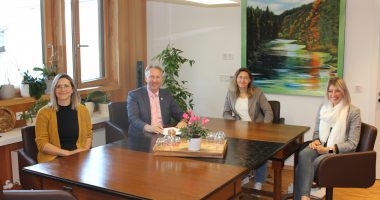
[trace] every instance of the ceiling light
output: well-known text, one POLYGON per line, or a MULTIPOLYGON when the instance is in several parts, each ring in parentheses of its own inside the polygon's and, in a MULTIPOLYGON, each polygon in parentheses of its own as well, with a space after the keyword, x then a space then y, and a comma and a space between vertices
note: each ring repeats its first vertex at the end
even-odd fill
POLYGON ((188 1, 198 3, 210 5, 215 5, 230 4, 237 4, 237 2, 230 0, 186 0, 188 1))

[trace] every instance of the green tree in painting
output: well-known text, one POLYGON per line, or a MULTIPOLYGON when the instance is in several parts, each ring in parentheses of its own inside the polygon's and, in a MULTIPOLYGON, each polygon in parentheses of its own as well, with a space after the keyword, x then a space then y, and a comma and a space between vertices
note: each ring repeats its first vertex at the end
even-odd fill
POLYGON ((277 38, 292 39, 299 41, 301 43, 306 45, 306 49, 312 51, 321 51, 328 52, 335 58, 331 61, 336 61, 339 36, 339 1, 335 0, 317 0, 312 3, 299 6, 299 7, 288 10, 279 15, 275 15, 267 6, 265 10, 259 8, 247 7, 247 65, 249 66, 259 56, 254 52, 259 52, 263 45, 272 40, 277 38))

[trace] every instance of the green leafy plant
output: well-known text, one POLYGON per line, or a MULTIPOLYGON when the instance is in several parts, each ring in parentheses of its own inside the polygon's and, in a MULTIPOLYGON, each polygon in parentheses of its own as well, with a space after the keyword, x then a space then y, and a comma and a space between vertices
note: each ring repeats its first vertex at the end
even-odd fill
POLYGON ((22 84, 28 84, 29 86, 29 90, 30 96, 34 97, 36 99, 40 99, 40 98, 44 93, 46 88, 46 84, 44 80, 40 78, 36 78, 29 74, 29 71, 27 71, 22 73, 23 78, 22 80, 22 84))
POLYGON ((19 115, 19 119, 21 120, 25 120, 26 122, 29 121, 33 123, 33 117, 31 113, 27 111, 25 111, 20 114, 19 115))
POLYGON ((88 94, 86 98, 86 102, 104 103, 108 103, 110 101, 108 96, 106 92, 100 91, 93 91, 88 94))
POLYGON ((43 78, 43 79, 47 80, 51 80, 54 79, 54 78, 57 74, 56 70, 57 70, 56 66, 52 66, 50 67, 42 66, 44 67, 39 68, 41 67, 34 67, 33 70, 37 72, 40 72, 43 78))
POLYGON ((93 102, 95 103, 95 107, 98 108, 98 104, 105 104, 110 102, 109 95, 106 94, 108 93, 101 91, 93 91, 88 94, 85 100, 85 102, 93 102))
POLYGON ((182 110, 185 111, 189 109, 193 109, 193 97, 192 99, 193 94, 187 91, 186 85, 187 81, 179 81, 179 69, 183 64, 188 63, 191 67, 196 61, 189 59, 182 56, 183 51, 179 49, 173 47, 169 44, 162 52, 154 57, 153 60, 157 60, 162 63, 165 72, 164 83, 166 87, 171 93, 175 99, 182 110))
POLYGON ((49 100, 41 99, 40 99, 34 103, 28 110, 22 112, 19 116, 20 119, 22 120, 29 121, 33 123, 33 117, 37 117, 36 116, 39 110, 43 107, 48 104, 49 100))
POLYGON ((30 74, 28 69, 27 71, 22 73, 23 78, 22 80, 22 84, 29 84, 33 82, 34 80, 33 76, 31 75, 30 74))
POLYGON ((49 100, 45 99, 41 99, 43 98, 40 99, 33 104, 28 110, 33 117, 35 117, 40 109, 49 103, 49 100))

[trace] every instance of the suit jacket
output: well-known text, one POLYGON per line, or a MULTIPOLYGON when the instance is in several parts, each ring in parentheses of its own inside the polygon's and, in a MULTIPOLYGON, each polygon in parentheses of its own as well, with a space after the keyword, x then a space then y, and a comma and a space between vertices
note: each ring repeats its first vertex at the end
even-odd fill
MULTIPOLYGON (((361 129, 361 122, 360 109, 350 104, 349 108, 346 121, 347 122, 346 129, 345 138, 345 142, 337 144, 335 146, 339 149, 335 150, 340 153, 351 152, 352 152, 356 151, 357 146, 359 142, 361 129)), ((320 111, 323 105, 322 104, 318 112, 315 125, 315 129, 313 139, 319 139, 319 135, 320 111)))
MULTIPOLYGON (((143 136, 144 134, 143 128, 147 124, 151 124, 151 117, 150 102, 148 94, 147 88, 148 87, 144 86, 128 93, 127 104, 128 118, 130 125, 129 124, 128 135, 131 136, 143 136)), ((176 121, 180 121, 182 118, 183 112, 169 91, 165 89, 160 89, 159 92, 160 106, 162 118, 163 126, 166 127, 172 125, 171 120, 173 117, 176 121)))
MULTIPOLYGON (((273 112, 270 105, 267 100, 262 91, 258 88, 254 87, 254 93, 252 97, 248 99, 248 112, 250 117, 253 122, 259 122, 272 123, 273 117, 273 112)), ((223 116, 226 119, 240 120, 241 119, 237 112, 235 108, 235 104, 237 99, 235 92, 229 90, 227 93, 225 101, 223 116)))

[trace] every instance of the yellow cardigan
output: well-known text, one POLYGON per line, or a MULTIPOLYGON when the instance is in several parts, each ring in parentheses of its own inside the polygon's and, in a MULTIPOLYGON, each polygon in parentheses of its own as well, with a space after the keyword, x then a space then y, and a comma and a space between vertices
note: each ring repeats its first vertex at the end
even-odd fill
MULTIPOLYGON (((38 151, 37 159, 39 163, 51 161, 57 157, 49 154, 43 153, 42 151, 46 143, 49 143, 60 148, 61 148, 60 143, 58 131, 57 118, 56 111, 48 105, 39 110, 37 116, 35 129, 36 133, 36 136, 35 140, 37 145, 38 151)), ((79 148, 84 148, 86 144, 87 139, 92 137, 92 126, 91 119, 89 113, 87 109, 83 104, 79 104, 77 108, 78 117, 79 131, 78 139, 75 145, 79 148)))

